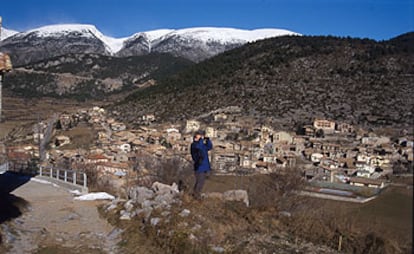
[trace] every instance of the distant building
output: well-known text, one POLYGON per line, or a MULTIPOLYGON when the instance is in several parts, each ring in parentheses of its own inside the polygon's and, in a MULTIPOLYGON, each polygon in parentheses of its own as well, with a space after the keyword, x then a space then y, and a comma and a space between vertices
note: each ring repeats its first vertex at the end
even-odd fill
POLYGON ((217 130, 215 128, 211 127, 207 127, 206 130, 206 136, 212 138, 216 138, 217 136, 217 130))
POLYGON ((166 135, 168 143, 169 142, 175 142, 181 139, 182 136, 178 129, 174 128, 170 128, 166 130, 166 135))
POLYGON ((350 124, 346 123, 338 123, 336 127, 336 128, 340 133, 349 134, 353 133, 355 132, 355 128, 350 124))
POLYGON ((86 162, 91 163, 104 163, 109 162, 109 158, 102 154, 92 154, 87 157, 86 162))
POLYGON ((226 118, 228 118, 226 114, 222 113, 217 113, 219 114, 214 115, 214 121, 224 121, 228 119, 226 118))
POLYGON ((335 123, 336 122, 323 119, 315 119, 313 124, 314 128, 318 130, 320 129, 324 131, 324 133, 333 133, 335 130, 335 123))
POLYGON ((196 120, 187 120, 186 124, 186 128, 185 129, 187 133, 189 132, 193 132, 199 130, 201 125, 200 126, 200 122, 196 120))
POLYGON ((362 177, 351 177, 349 180, 350 185, 359 186, 363 186, 373 188, 383 188, 385 187, 385 183, 383 179, 374 179, 362 177))
POLYGON ((154 122, 156 119, 154 114, 146 114, 148 115, 143 115, 142 118, 143 121, 150 122, 154 122))
POLYGON ((293 143, 293 135, 292 135, 287 132, 284 131, 280 131, 273 134, 273 141, 277 143, 285 143, 289 144, 293 143))
POLYGON ((126 130, 126 125, 122 123, 118 122, 112 122, 114 123, 110 124, 112 130, 115 131, 122 131, 126 130))

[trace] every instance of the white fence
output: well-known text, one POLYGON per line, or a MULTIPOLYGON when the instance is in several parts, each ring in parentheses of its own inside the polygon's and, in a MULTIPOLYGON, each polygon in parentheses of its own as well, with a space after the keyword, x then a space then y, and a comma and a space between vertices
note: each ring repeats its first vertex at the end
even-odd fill
POLYGON ((84 173, 79 172, 71 170, 66 170, 58 169, 50 167, 40 167, 39 170, 39 176, 48 177, 61 181, 75 185, 81 186, 86 189, 87 189, 87 175, 84 173))

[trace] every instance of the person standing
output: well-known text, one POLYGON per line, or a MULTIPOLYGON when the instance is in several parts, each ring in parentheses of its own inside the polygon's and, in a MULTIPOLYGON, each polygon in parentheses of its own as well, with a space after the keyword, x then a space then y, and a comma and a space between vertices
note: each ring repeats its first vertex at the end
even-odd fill
POLYGON ((191 155, 194 163, 195 181, 193 196, 197 199, 201 199, 201 194, 205 181, 207 173, 211 170, 209 158, 208 153, 213 147, 211 140, 207 137, 205 137, 205 131, 197 131, 194 136, 193 141, 191 145, 191 155))

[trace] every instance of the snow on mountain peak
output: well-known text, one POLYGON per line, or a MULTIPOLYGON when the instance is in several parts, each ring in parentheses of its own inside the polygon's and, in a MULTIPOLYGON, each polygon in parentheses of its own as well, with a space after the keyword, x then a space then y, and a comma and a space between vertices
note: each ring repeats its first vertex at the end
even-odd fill
POLYGON ((189 28, 177 30, 170 34, 175 34, 179 36, 196 39, 202 41, 218 41, 224 43, 237 41, 244 42, 250 42, 258 40, 277 36, 288 35, 298 35, 298 34, 287 30, 277 29, 267 29, 245 30, 233 28, 206 27, 205 27, 198 27, 194 28, 189 28))
POLYGON ((1 28, 1 32, 0 41, 12 36, 20 32, 4 28, 1 28))
POLYGON ((143 32, 145 33, 149 41, 153 41, 158 39, 176 30, 170 29, 160 29, 156 30, 149 31, 143 32))
POLYGON ((37 28, 24 32, 24 34, 36 33, 37 35, 42 36, 47 36, 60 35, 69 33, 74 32, 79 32, 87 34, 88 33, 100 33, 94 25, 80 24, 58 24, 54 25, 50 25, 37 28))
POLYGON ((122 47, 124 41, 128 38, 115 38, 107 36, 100 32, 94 25, 82 24, 60 24, 56 25, 50 25, 30 30, 22 34, 22 36, 32 33, 34 33, 38 36, 42 36, 46 37, 49 36, 53 36, 57 37, 71 33, 76 32, 80 33, 81 36, 89 38, 95 37, 102 41, 105 45, 108 51, 113 54, 119 51, 122 47))
POLYGON ((233 28, 211 27, 199 27, 180 29, 161 29, 137 33, 129 37, 121 38, 115 38, 102 34, 94 25, 82 24, 58 24, 40 27, 21 33, 15 31, 4 29, 2 31, 1 40, 16 34, 22 37, 33 33, 41 37, 57 37, 66 35, 72 33, 78 33, 78 36, 89 38, 97 37, 103 43, 109 53, 114 54, 121 50, 126 40, 132 40, 141 36, 144 36, 148 41, 150 47, 153 42, 170 37, 180 37, 189 40, 195 40, 207 43, 208 42, 219 42, 224 44, 231 43, 245 43, 272 37, 287 35, 300 35, 298 34, 287 30, 279 29, 265 29, 245 30, 233 28))

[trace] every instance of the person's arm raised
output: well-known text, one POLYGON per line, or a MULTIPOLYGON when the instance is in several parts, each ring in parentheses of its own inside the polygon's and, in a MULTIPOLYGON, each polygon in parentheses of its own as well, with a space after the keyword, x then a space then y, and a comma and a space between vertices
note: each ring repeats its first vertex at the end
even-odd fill
POLYGON ((210 138, 207 137, 206 140, 206 144, 207 150, 211 150, 213 147, 213 145, 210 139, 210 138))

